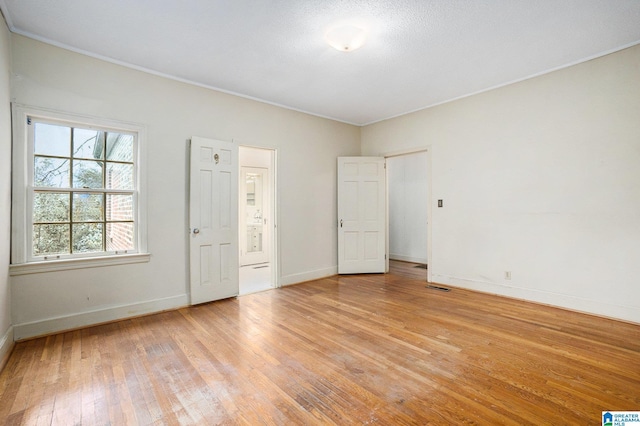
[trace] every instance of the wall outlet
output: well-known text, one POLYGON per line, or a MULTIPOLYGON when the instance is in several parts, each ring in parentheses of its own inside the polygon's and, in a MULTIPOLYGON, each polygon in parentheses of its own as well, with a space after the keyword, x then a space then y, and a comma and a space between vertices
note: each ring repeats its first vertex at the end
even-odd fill
POLYGON ((511 271, 505 271, 504 276, 505 279, 507 280, 511 280, 511 271))

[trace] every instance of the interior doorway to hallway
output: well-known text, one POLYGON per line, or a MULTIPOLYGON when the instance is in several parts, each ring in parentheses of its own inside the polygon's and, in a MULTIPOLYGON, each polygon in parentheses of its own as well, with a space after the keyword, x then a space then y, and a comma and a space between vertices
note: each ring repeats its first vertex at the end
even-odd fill
POLYGON ((430 180, 428 150, 386 156, 387 172, 388 224, 388 251, 390 261, 396 261, 390 264, 390 269, 411 271, 411 275, 415 277, 421 276, 425 281, 428 277, 429 247, 429 181, 430 180))
POLYGON ((239 277, 239 295, 275 288, 276 243, 275 222, 275 150, 240 146, 239 151, 240 172, 239 177, 239 262, 240 266, 239 277))

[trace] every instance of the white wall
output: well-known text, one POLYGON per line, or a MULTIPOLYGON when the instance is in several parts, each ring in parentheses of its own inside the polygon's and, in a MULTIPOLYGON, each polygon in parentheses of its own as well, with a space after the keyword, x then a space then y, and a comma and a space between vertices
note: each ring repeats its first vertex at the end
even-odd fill
POLYGON ((387 158, 387 167, 389 202, 389 255, 391 259, 428 264, 427 256, 428 186, 428 162, 427 151, 404 155, 396 156, 387 158))
POLYGON ((13 343, 13 339, 11 323, 11 301, 9 279, 10 233, 10 221, 11 149, 11 125, 10 102, 10 35, 2 15, 0 13, 0 368, 13 343))
POLYGON ((640 45, 607 56, 502 88, 362 128, 362 155, 371 155, 431 145, 432 203, 444 199, 443 209, 432 205, 432 262, 429 266, 433 281, 552 304, 640 323, 640 113, 640 45), (512 271, 512 280, 505 280, 505 271, 512 271))
POLYGON ((194 135, 224 140, 234 140, 240 144, 278 149, 279 205, 280 283, 287 284, 332 274, 337 271, 336 202, 336 156, 358 155, 360 128, 150 75, 51 46, 13 34, 13 96, 18 103, 82 114, 140 123, 148 128, 147 154, 149 199, 148 246, 151 256, 151 263, 18 276, 12 277, 13 311, 16 339, 123 316, 187 304, 188 262, 187 228, 187 139, 194 135))

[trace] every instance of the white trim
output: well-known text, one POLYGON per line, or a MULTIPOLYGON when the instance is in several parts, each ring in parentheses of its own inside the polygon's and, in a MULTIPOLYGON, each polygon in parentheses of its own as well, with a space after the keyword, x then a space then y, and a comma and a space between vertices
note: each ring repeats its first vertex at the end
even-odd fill
MULTIPOLYGON (((32 115, 42 118, 63 123, 68 123, 75 124, 80 123, 101 128, 106 128, 109 130, 116 130, 134 133, 147 129, 143 124, 111 119, 95 116, 70 112, 61 111, 53 109, 34 106, 25 104, 13 103, 14 112, 21 114, 22 124, 26 123, 27 116, 32 115)), ((26 125, 22 127, 26 128, 26 125)))
POLYGON ((272 165, 273 169, 272 178, 273 192, 272 197, 273 209, 272 207, 273 217, 273 221, 272 225, 273 229, 273 237, 272 246, 274 251, 273 254, 272 270, 273 284, 275 288, 280 288, 282 285, 279 275, 280 267, 280 250, 279 227, 279 205, 278 198, 279 194, 278 183, 278 150, 274 148, 272 151, 272 165))
POLYGON ((387 157, 382 156, 384 157, 385 188, 385 195, 384 193, 385 201, 385 257, 385 274, 390 273, 390 262, 391 258, 390 249, 390 213, 389 190, 389 183, 390 183, 387 157))
POLYGON ((338 269, 337 265, 332 267, 315 270, 302 273, 294 274, 280 277, 280 285, 283 286, 291 285, 313 280, 320 279, 336 275, 338 273, 338 269))
MULTIPOLYGON (((29 252, 29 238, 31 226, 29 199, 28 195, 30 180, 30 160, 32 156, 30 144, 26 142, 29 130, 26 119, 30 116, 47 121, 71 125, 79 123, 86 126, 135 134, 137 148, 135 154, 136 185, 133 191, 136 202, 134 223, 136 231, 136 250, 130 250, 129 254, 143 254, 147 260, 137 260, 137 262, 148 261, 147 246, 147 205, 146 152, 146 127, 141 124, 72 113, 20 104, 12 104, 13 136, 12 231, 12 243, 11 258, 12 268, 18 271, 15 275, 35 272, 20 272, 18 265, 59 262, 58 260, 41 262, 41 258, 32 258, 29 252)), ((61 255, 61 259, 77 259, 88 257, 95 260, 99 256, 112 260, 104 260, 95 265, 69 267, 65 266, 59 269, 53 267, 37 268, 23 268, 41 272, 97 266, 106 266, 110 264, 131 263, 117 260, 121 255, 113 255, 108 252, 91 255, 61 255)))
POLYGON ((47 44, 69 51, 134 70, 148 74, 206 89, 269 105, 321 118, 339 122, 359 127, 363 125, 334 117, 312 112, 302 109, 236 92, 188 79, 157 71, 144 67, 78 48, 43 37, 14 27, 10 27, 11 31, 16 34, 47 44))
POLYGON ((0 339, 0 372, 4 368, 4 364, 7 360, 14 346, 14 330, 13 326, 9 326, 5 334, 0 339))
POLYGON ((435 283, 454 286, 464 289, 476 291, 553 306, 591 315, 596 315, 640 324, 640 306, 635 306, 609 303, 598 300, 593 300, 555 292, 538 290, 514 285, 508 285, 485 281, 475 280, 448 275, 434 274, 433 278, 435 283))
POLYGON ((9 30, 13 32, 15 30, 15 26, 14 26, 11 18, 8 12, 8 8, 7 8, 5 0, 0 0, 0 11, 9 30))
MULTIPOLYGON (((385 158, 385 163, 387 158, 424 152, 426 152, 427 158, 427 195, 428 199, 427 210, 427 258, 426 262, 417 262, 420 263, 425 263, 429 266, 427 270, 427 282, 432 282, 432 268, 433 256, 432 251, 433 221, 433 212, 432 201, 435 199, 433 195, 432 150, 433 149, 431 145, 427 145, 427 146, 411 148, 379 154, 385 158)), ((387 231, 386 235, 387 243, 387 249, 388 251, 389 239, 389 224, 387 218, 387 231)), ((388 184, 387 186, 386 201, 388 205, 389 194, 388 193, 388 184)))
POLYGON ((410 148, 391 152, 385 153, 381 155, 385 158, 391 158, 401 156, 414 154, 424 152, 428 152, 429 148, 425 147, 423 148, 410 148))
POLYGON ((17 28, 13 23, 4 0, 0 0, 0 9, 3 13, 8 27, 11 32, 37 41, 90 57, 138 71, 175 81, 227 94, 277 107, 359 127, 363 127, 431 108, 479 94, 514 84, 593 60, 638 45, 640 41, 636 41, 591 55, 560 66, 529 75, 504 83, 496 85, 470 93, 447 99, 386 117, 363 123, 358 123, 301 109, 224 89, 157 71, 78 48, 43 37, 17 28))
POLYGON ((26 121, 28 115, 25 109, 18 105, 14 104, 12 110, 13 131, 12 146, 12 195, 11 258, 11 263, 26 263, 27 254, 26 241, 27 217, 27 193, 28 171, 27 160, 28 156, 27 131, 26 121))
POLYGON ((172 310, 188 306, 188 294, 181 295, 158 299, 137 303, 121 305, 74 314, 50 318, 42 320, 14 325, 14 336, 16 341, 60 332, 68 330, 76 329, 119 320, 172 310))
POLYGON ((476 91, 471 93, 465 94, 421 107, 384 118, 357 125, 358 127, 364 127, 403 116, 411 114, 446 104, 466 98, 525 81, 568 68, 615 53, 640 44, 640 41, 635 41, 630 43, 600 52, 590 56, 576 60, 572 62, 513 80, 476 91))
POLYGON ((40 273, 89 268, 101 267, 150 262, 150 253, 136 253, 134 254, 127 254, 108 256, 67 259, 17 264, 9 266, 10 276, 15 276, 40 273))

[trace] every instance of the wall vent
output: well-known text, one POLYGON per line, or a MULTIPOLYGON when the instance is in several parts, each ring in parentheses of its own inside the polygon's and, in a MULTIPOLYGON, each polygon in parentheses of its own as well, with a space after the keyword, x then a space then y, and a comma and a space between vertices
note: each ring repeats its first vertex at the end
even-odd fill
POLYGON ((451 291, 451 289, 444 287, 433 285, 429 284, 431 285, 427 285, 426 288, 440 291, 447 292, 451 291))

